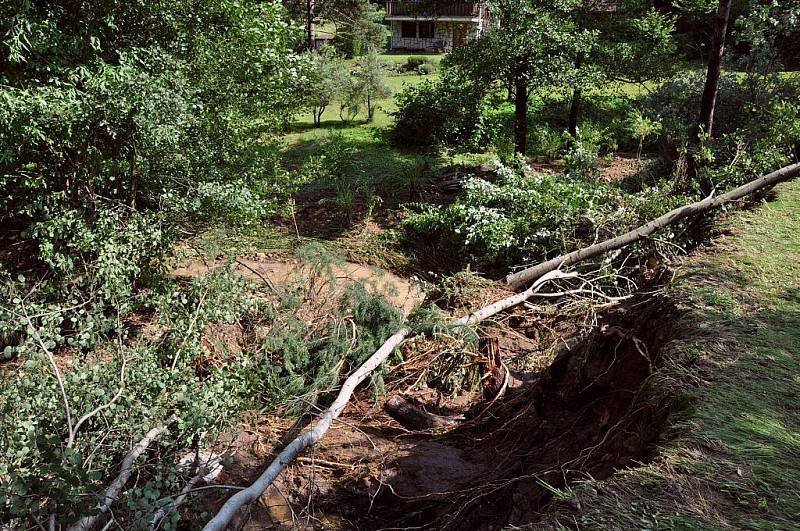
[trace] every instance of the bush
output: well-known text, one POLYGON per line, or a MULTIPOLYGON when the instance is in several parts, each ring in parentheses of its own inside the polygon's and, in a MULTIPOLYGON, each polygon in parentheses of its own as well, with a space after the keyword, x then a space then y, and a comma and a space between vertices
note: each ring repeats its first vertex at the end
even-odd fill
POLYGON ((398 110, 394 113, 395 124, 390 134, 394 144, 410 147, 431 147, 438 144, 464 149, 481 144, 486 138, 486 132, 484 128, 484 98, 481 90, 468 84, 456 84, 446 78, 434 81, 427 81, 406 90, 396 95, 398 110))
POLYGON ((590 139, 584 138, 582 129, 578 129, 576 138, 572 139, 569 135, 565 134, 568 138, 569 147, 564 155, 565 166, 566 174, 572 177, 590 178, 595 176, 597 169, 598 155, 599 147, 590 139))
POLYGON ((495 183, 473 177, 465 183, 465 195, 446 207, 435 205, 416 205, 410 208, 403 225, 408 237, 436 245, 441 257, 460 257, 462 262, 465 254, 476 264, 486 269, 505 270, 521 263, 540 261, 603 238, 614 235, 659 215, 684 199, 673 195, 668 187, 654 187, 637 194, 629 194, 610 184, 547 174, 525 175, 500 166, 495 183))
POLYGON ((417 68, 417 72, 421 75, 426 76, 431 74, 435 72, 435 66, 429 63, 425 63, 420 65, 417 68))
MULTIPOLYGON (((702 164, 701 172, 692 186, 698 186, 697 182, 704 181, 719 190, 731 188, 789 163, 800 149, 800 131, 796 125, 800 120, 800 110, 795 102, 800 98, 800 79, 777 73, 723 73, 721 77, 711 138, 704 138, 702 144, 695 152, 695 156, 702 164)), ((698 119, 696 114, 704 85, 704 77, 701 71, 677 77, 656 90, 645 102, 644 114, 652 120, 661 122, 664 136, 680 150, 686 149, 691 129, 698 119)))
POLYGON ((553 160, 558 158, 564 144, 563 132, 549 127, 545 125, 539 125, 533 129, 530 135, 530 150, 531 154, 541 156, 549 160, 553 160))
POLYGON ((433 66, 431 61, 428 57, 420 56, 411 56, 407 58, 405 66, 406 71, 413 72, 417 72, 422 65, 428 65, 433 66))

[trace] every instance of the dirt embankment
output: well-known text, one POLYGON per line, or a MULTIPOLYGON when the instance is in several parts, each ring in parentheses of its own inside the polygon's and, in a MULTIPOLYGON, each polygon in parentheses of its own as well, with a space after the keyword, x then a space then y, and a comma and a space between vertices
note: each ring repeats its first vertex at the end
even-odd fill
MULTIPOLYGON (((266 283, 274 289, 281 290, 293 289, 293 285, 298 282, 317 282, 326 291, 334 290, 341 291, 349 285, 361 282, 367 289, 383 294, 390 303, 407 315, 423 298, 421 291, 409 280, 381 269, 350 262, 337 262, 323 268, 311 267, 298 259, 281 261, 272 259, 266 255, 258 254, 253 257, 236 259, 232 266, 232 273, 241 276, 255 283, 266 283), (324 278, 331 275, 332 279, 324 278)), ((226 259, 221 258, 213 260, 189 260, 181 262, 171 269, 171 275, 178 277, 196 277, 224 267, 227 263, 226 259)))
MULTIPOLYGON (((444 407, 422 394, 409 398, 424 410, 453 416, 453 410, 459 408, 458 425, 451 429, 419 432, 404 427, 381 410, 385 399, 357 401, 321 444, 289 469, 241 521, 245 529, 285 528, 346 529, 494 529, 537 522, 556 488, 587 477, 601 478, 646 458, 666 419, 667 404, 649 403, 646 383, 658 361, 658 351, 668 336, 667 325, 670 312, 658 301, 605 313, 594 332, 569 343, 542 372, 508 375, 505 388, 461 407, 444 407)), ((247 485, 260 471, 270 456, 264 450, 280 440, 288 441, 297 430, 273 428, 240 439, 232 463, 220 481, 247 485)), ((225 498, 224 494, 206 501, 212 510, 225 498)))

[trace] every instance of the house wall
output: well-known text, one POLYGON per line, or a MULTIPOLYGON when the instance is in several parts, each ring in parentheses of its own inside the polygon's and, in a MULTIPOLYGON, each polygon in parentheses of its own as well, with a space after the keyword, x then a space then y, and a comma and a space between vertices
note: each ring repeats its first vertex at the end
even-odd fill
MULTIPOLYGON (((446 51, 452 50, 453 42, 454 24, 463 24, 459 22, 443 21, 436 21, 434 27, 434 38, 402 38, 402 21, 391 21, 391 29, 392 33, 391 46, 392 50, 402 50, 400 49, 413 50, 435 51, 439 50, 446 51)), ((477 37, 481 31, 478 23, 471 22, 468 34, 468 38, 472 39, 477 37)))

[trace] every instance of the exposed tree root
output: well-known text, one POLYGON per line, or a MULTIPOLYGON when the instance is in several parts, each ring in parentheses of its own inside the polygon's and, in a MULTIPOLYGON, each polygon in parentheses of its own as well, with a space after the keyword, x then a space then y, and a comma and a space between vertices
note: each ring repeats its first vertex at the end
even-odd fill
MULTIPOLYGON (((339 417, 358 386, 391 355, 395 348, 412 334, 411 328, 403 328, 395 334, 358 369, 345 381, 336 399, 312 429, 293 440, 273 461, 257 480, 249 487, 232 496, 204 528, 207 531, 220 531, 226 528, 240 508, 258 499, 284 469, 304 450, 320 441, 335 419, 339 417)), ((454 322, 454 326, 465 326, 478 323, 508 309, 526 301, 538 293, 542 286, 553 280, 573 277, 575 275, 553 271, 542 277, 523 293, 517 294, 492 304, 454 322)))

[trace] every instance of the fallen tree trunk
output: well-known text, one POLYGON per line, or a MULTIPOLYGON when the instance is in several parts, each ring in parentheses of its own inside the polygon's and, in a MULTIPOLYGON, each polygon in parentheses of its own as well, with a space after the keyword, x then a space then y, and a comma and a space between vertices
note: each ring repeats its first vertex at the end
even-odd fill
POLYGON ((82 517, 81 519, 70 527, 68 531, 88 531, 94 527, 100 517, 107 512, 118 497, 133 472, 133 464, 145 451, 153 441, 167 431, 168 426, 177 419, 173 415, 164 425, 151 429, 132 449, 125 457, 120 466, 120 471, 118 475, 104 493, 97 507, 98 511, 97 514, 82 517))
POLYGON ((552 271, 589 259, 597 257, 639 241, 675 222, 704 213, 730 202, 741 199, 762 189, 796 177, 800 174, 800 163, 796 163, 759 178, 718 197, 712 197, 675 209, 652 221, 625 234, 555 258, 532 267, 507 276, 507 283, 514 289, 518 289, 552 271))
MULTIPOLYGON (((391 337, 360 367, 346 379, 337 397, 331 406, 326 410, 312 429, 297 437, 284 448, 256 481, 252 485, 232 496, 206 525, 204 531, 224 531, 240 508, 258 499, 288 465, 303 451, 323 438, 335 419, 340 416, 356 389, 370 374, 380 366, 403 341, 412 335, 412 330, 404 327, 391 337)), ((548 281, 571 277, 575 274, 565 274, 558 271, 552 271, 537 280, 531 287, 524 292, 499 301, 454 322, 452 326, 461 327, 480 322, 533 297, 548 281)))
POLYGON ((397 395, 388 399, 384 406, 385 411, 395 420, 406 428, 419 431, 450 428, 458 425, 461 421, 455 418, 443 416, 428 412, 409 400, 401 396, 397 395))

